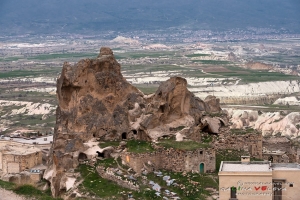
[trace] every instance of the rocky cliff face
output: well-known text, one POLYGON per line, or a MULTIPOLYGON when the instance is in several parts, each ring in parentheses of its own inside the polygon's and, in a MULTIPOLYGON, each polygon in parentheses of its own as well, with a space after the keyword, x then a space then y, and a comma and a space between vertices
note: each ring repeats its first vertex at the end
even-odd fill
MULTIPOLYGON (((187 81, 183 78, 177 77, 173 77, 161 84, 155 94, 146 96, 136 88, 127 82, 123 77, 120 70, 120 65, 115 59, 112 51, 108 48, 101 48, 99 56, 95 59, 88 59, 82 60, 73 66, 67 63, 64 64, 61 75, 57 82, 57 94, 59 102, 56 114, 56 124, 52 149, 52 156, 47 170, 43 176, 51 182, 51 188, 53 196, 59 196, 62 192, 66 190, 66 183, 68 179, 66 172, 73 169, 78 165, 78 161, 83 154, 90 146, 90 142, 94 140, 118 140, 132 138, 146 140, 155 140, 164 135, 175 134, 174 130, 181 126, 188 130, 183 133, 188 138, 191 133, 200 130, 195 127, 201 127, 201 119, 204 114, 210 112, 220 112, 219 100, 212 96, 209 97, 203 101, 195 96, 187 90, 187 81)), ((214 128, 208 129, 218 131, 218 124, 214 123, 214 128)))

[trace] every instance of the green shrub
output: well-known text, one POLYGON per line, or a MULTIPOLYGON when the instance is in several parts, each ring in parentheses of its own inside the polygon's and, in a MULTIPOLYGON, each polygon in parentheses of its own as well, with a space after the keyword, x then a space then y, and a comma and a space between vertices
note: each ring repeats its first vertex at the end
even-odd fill
POLYGON ((166 148, 171 148, 183 150, 195 150, 201 148, 206 148, 210 147, 210 145, 206 143, 200 143, 193 141, 177 141, 170 139, 164 139, 159 141, 158 145, 162 146, 166 148))
POLYGON ((15 188, 15 184, 13 183, 0 180, 0 187, 8 190, 11 190, 15 188))
POLYGON ((128 141, 127 142, 127 147, 129 152, 137 153, 141 153, 152 152, 154 151, 154 149, 151 145, 151 142, 144 141, 138 140, 130 140, 128 141))
POLYGON ((23 185, 16 187, 12 190, 17 194, 32 197, 39 200, 63 200, 60 198, 54 198, 51 196, 51 192, 50 190, 46 191, 42 191, 38 189, 31 185, 23 185))

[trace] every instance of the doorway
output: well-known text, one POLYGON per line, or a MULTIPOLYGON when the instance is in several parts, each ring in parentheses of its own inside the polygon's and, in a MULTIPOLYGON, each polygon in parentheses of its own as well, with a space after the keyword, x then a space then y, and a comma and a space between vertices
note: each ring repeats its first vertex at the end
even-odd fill
POLYGON ((204 173, 204 163, 201 163, 199 167, 200 167, 200 173, 204 173))
POLYGON ((282 200, 282 182, 280 181, 274 181, 273 184, 273 200, 282 200))
POLYGON ((125 132, 123 132, 121 136, 122 140, 126 140, 127 138, 127 133, 125 132))
POLYGON ((237 197, 236 193, 237 189, 236 187, 231 187, 230 190, 230 198, 232 199, 236 199, 237 197))

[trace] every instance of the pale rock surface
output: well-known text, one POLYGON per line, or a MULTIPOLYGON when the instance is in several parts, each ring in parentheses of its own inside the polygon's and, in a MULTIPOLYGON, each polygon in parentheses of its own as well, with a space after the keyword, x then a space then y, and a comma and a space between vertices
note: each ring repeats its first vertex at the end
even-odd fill
POLYGON ((279 134, 283 136, 288 136, 294 138, 300 134, 297 126, 300 126, 300 112, 293 112, 287 115, 283 115, 279 112, 270 112, 262 113, 260 116, 257 111, 245 110, 227 109, 230 119, 231 124, 232 122, 231 128, 237 129, 241 129, 247 127, 251 127, 262 132, 263 136, 266 136, 279 134))
POLYGON ((179 132, 177 132, 176 135, 176 141, 183 141, 185 137, 184 135, 179 132))
POLYGON ((123 44, 139 44, 139 41, 135 39, 125 37, 121 36, 117 36, 116 38, 111 41, 113 42, 123 44))
POLYGON ((280 132, 282 136, 285 136, 296 137, 299 135, 299 131, 295 125, 300 124, 300 114, 299 112, 295 112, 291 113, 286 116, 281 116, 279 112, 275 112, 277 113, 267 113, 263 114, 260 116, 255 124, 254 128, 260 130, 261 130, 263 135, 274 135, 280 132))
POLYGON ((254 126, 255 123, 258 118, 258 111, 248 110, 243 110, 227 109, 229 115, 231 120, 232 124, 231 128, 236 129, 240 129, 246 126, 254 126))
POLYGON ((273 104, 284 105, 300 105, 300 102, 296 97, 292 96, 293 97, 289 97, 281 98, 277 99, 273 104))
POLYGON ((75 183, 76 179, 77 178, 67 177, 66 185, 66 189, 67 191, 73 187, 75 183))
POLYGON ((219 133, 219 129, 221 126, 221 120, 215 117, 213 118, 207 117, 203 117, 201 120, 202 124, 207 124, 208 130, 211 133, 213 133, 218 134, 219 133))
POLYGON ((55 108, 56 107, 52 105, 47 103, 38 103, 23 101, 14 101, 0 100, 0 106, 17 106, 22 108, 16 109, 12 109, 10 113, 9 111, 5 116, 10 115, 16 115, 20 114, 29 115, 41 115, 50 114, 54 112, 55 108))

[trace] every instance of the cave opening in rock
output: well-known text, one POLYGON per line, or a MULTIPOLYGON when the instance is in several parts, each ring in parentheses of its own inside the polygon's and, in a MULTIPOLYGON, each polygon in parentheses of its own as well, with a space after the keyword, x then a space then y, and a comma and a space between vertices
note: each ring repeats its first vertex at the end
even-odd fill
POLYGON ((208 125, 207 124, 204 128, 203 126, 202 132, 209 133, 210 133, 208 125))
POLYGON ((97 151, 96 152, 98 155, 98 157, 104 158, 104 152, 100 153, 102 152, 97 151))
POLYGON ((217 133, 212 132, 209 126, 207 124, 204 128, 203 126, 202 132, 207 133, 210 135, 217 135, 217 133))
POLYGON ((221 127, 225 127, 225 124, 223 120, 220 120, 221 127))
POLYGON ((137 134, 137 130, 132 130, 133 134, 136 135, 137 134))
POLYGON ((165 110, 165 105, 160 105, 159 110, 159 111, 163 113, 165 110))
POLYGON ((127 133, 125 132, 123 132, 121 136, 122 140, 126 140, 127 138, 127 133))
POLYGON ((87 155, 86 154, 81 152, 80 154, 79 152, 78 159, 80 161, 87 160, 87 155))

